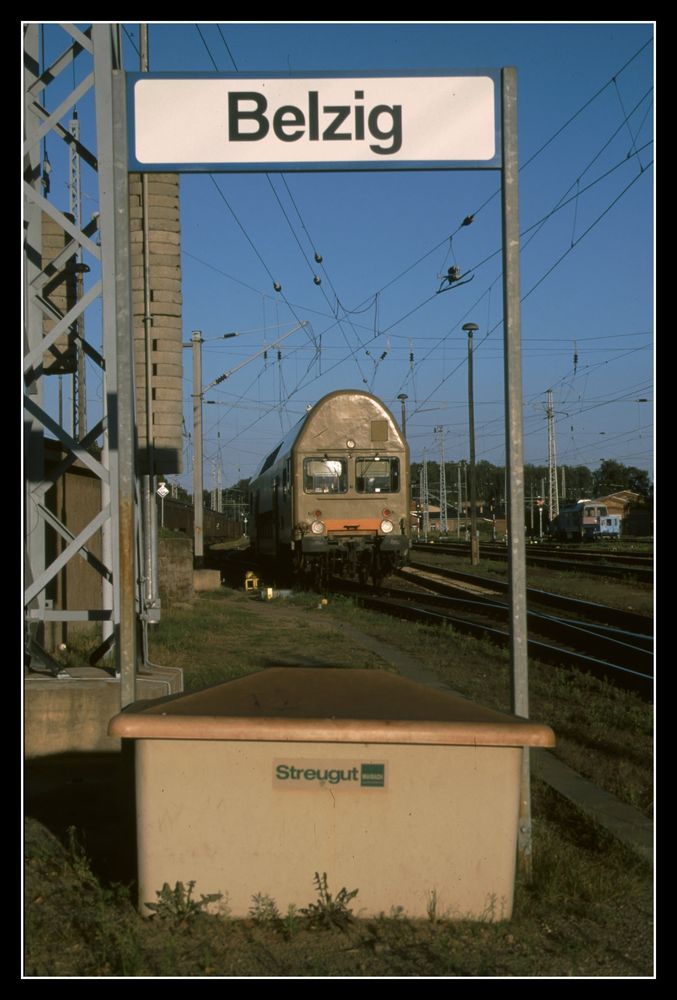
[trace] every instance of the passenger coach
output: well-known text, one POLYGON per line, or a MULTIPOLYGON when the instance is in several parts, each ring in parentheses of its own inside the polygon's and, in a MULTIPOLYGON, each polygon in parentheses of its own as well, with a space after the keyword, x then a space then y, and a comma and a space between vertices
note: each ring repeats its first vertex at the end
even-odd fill
POLYGON ((329 394, 315 404, 264 461, 250 484, 251 544, 258 555, 275 559, 280 566, 322 582, 331 574, 377 581, 407 560, 409 545, 409 472, 408 447, 392 414, 375 396, 359 390, 341 390, 329 394))

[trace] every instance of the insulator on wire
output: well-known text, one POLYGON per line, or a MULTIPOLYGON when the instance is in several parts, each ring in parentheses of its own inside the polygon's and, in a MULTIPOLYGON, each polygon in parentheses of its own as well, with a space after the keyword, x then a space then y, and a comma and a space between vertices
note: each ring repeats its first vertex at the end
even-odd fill
POLYGON ((274 289, 276 292, 280 292, 282 288, 281 284, 279 282, 275 281, 273 284, 274 289))
POLYGON ((319 286, 321 283, 321 278, 317 275, 315 275, 313 281, 314 279, 314 283, 319 286))
POLYGON ((323 259, 322 255, 318 252, 316 252, 314 256, 315 261, 318 263, 322 263, 323 259))
POLYGON ((469 215, 464 218, 464 219, 461 225, 466 226, 471 225, 474 219, 474 215, 469 215))

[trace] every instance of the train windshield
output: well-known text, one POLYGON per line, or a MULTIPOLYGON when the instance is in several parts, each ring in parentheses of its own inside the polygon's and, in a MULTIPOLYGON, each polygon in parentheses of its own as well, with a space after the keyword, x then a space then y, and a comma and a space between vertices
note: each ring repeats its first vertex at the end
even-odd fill
POLYGON ((399 458, 375 457, 371 458, 356 458, 356 489, 358 493, 366 493, 397 492, 399 488, 399 458))
POLYGON ((331 459, 319 458, 305 458, 304 463, 304 490, 308 493, 347 493, 347 462, 342 459, 331 459))

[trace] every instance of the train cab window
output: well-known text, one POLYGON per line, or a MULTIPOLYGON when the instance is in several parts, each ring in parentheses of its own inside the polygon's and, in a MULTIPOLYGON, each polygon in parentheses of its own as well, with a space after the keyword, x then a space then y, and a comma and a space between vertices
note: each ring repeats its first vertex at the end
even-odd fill
POLYGON ((341 459, 317 458, 304 458, 304 489, 306 493, 334 494, 347 492, 347 460, 341 459))
POLYGON ((378 457, 356 459, 356 492, 361 493, 389 493, 399 491, 399 458, 378 457))

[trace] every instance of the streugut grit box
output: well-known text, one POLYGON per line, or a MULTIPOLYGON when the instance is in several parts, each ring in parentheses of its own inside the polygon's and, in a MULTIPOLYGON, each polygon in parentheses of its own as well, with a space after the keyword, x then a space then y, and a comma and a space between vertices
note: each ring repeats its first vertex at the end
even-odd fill
POLYGON ((248 916, 255 893, 273 897, 281 913, 290 905, 305 906, 314 899, 314 874, 326 872, 329 891, 359 890, 351 905, 356 916, 374 916, 400 906, 410 917, 426 917, 433 899, 436 912, 453 918, 504 919, 512 915, 522 748, 555 745, 551 728, 486 709, 464 699, 381 671, 277 667, 197 692, 133 705, 111 720, 109 734, 135 741, 139 898, 142 911, 166 884, 195 882, 194 895, 221 893, 232 917, 248 916))

